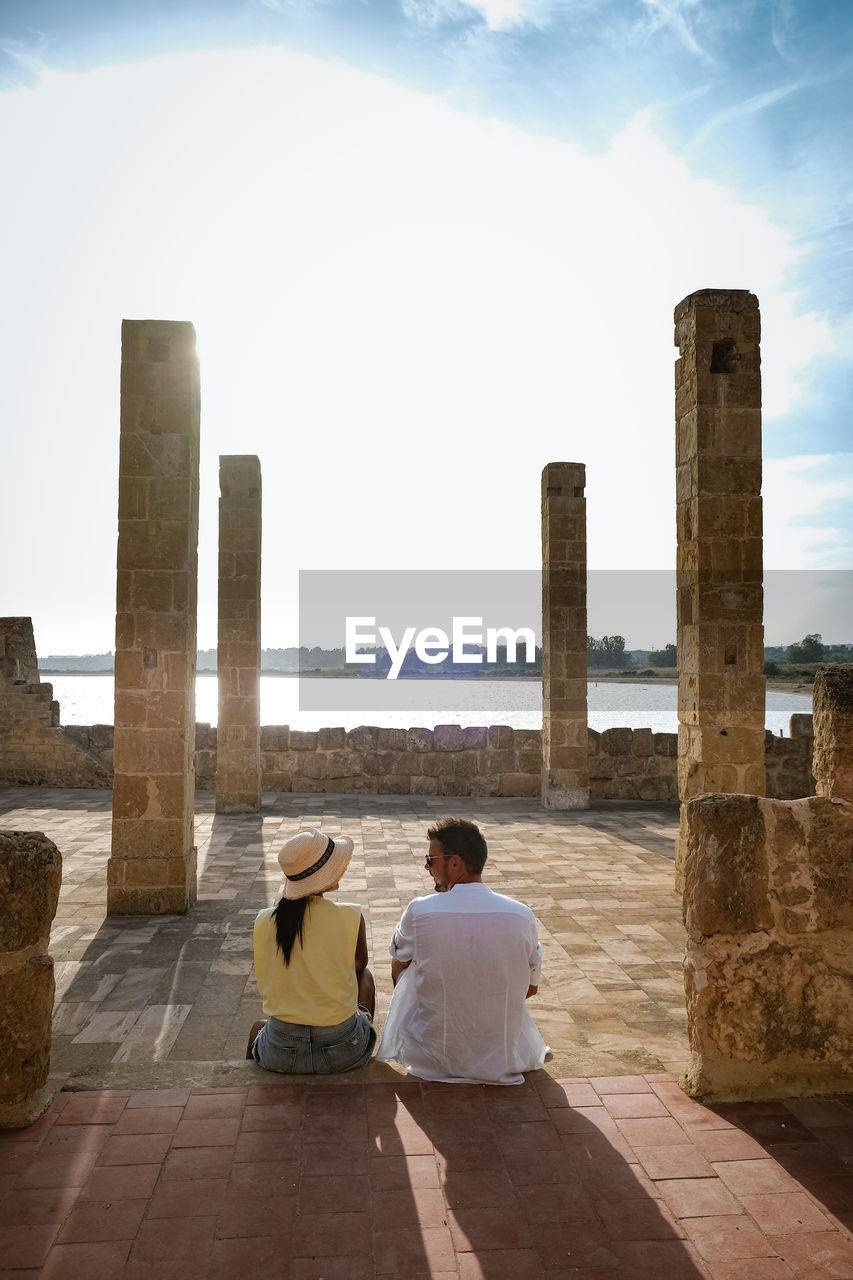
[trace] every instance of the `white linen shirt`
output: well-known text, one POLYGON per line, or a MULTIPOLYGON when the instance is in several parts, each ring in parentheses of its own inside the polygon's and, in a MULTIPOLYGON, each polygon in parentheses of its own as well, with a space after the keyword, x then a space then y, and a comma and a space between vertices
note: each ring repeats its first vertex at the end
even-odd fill
POLYGON ((446 1082, 523 1084, 522 1072, 542 1068, 547 1048, 527 1009, 525 998, 529 985, 540 985, 541 953, 533 913, 526 905, 494 892, 481 882, 455 884, 449 891, 414 899, 405 910, 388 948, 392 957, 410 965, 401 975, 393 994, 377 1058, 397 1061, 412 1074, 423 1079, 446 1082))

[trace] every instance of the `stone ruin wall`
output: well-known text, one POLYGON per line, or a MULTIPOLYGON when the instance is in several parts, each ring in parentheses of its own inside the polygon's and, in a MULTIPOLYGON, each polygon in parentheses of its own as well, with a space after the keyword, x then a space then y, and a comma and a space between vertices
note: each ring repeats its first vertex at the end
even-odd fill
POLYGON ((105 759, 100 748, 92 749, 81 738, 59 725, 59 704, 53 698, 52 684, 40 682, 31 618, 0 618, 0 782, 8 784, 43 785, 62 787, 111 787, 112 765, 111 754, 105 759))
MULTIPOLYGON (((282 725, 261 728, 262 787, 264 791, 422 795, 489 795, 522 798, 538 796, 541 773, 541 732, 501 726, 467 728, 451 725, 428 728, 399 729, 365 726, 348 731, 338 727, 299 732, 282 725)), ((654 733, 649 729, 613 728, 602 732, 588 731, 591 800, 677 803, 677 733, 654 733)), ((811 761, 813 739, 811 715, 792 715, 789 738, 766 733, 767 794, 773 799, 794 799, 814 794, 811 761)), ((64 735, 111 770, 113 734, 112 725, 66 726, 64 735)), ((217 731, 215 726, 196 724, 196 784, 203 790, 213 790, 216 770, 217 731)))
POLYGON ((804 799, 782 800, 739 794, 707 794, 687 801, 684 914, 687 937, 685 980, 691 1061, 682 1084, 688 1093, 714 1101, 798 1096, 849 1091, 853 1085, 853 845, 853 669, 828 666, 817 672, 814 700, 814 762, 816 794, 804 799))

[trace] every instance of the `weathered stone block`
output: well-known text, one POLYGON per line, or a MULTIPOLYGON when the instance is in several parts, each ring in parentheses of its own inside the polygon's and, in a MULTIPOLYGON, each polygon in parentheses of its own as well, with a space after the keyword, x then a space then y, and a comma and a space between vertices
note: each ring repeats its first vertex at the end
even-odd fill
POLYGON ((49 1071, 54 985, 53 962, 48 953, 50 929, 58 901, 61 879, 61 857, 55 845, 41 833, 8 831, 0 833, 0 1127, 21 1127, 30 1124, 46 1110, 51 1101, 46 1086, 49 1071))

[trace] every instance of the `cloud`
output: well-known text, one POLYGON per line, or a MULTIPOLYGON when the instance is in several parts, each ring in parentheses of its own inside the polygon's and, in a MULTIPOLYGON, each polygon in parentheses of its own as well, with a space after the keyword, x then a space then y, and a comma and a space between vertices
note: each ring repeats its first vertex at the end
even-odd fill
POLYGON ((652 33, 665 28, 671 28, 679 40, 688 50, 704 60, 711 62, 713 58, 699 42, 689 18, 693 12, 701 13, 701 0, 641 0, 647 9, 648 31, 652 33))
MULTIPOLYGON (((192 319, 198 328, 202 365, 203 445, 200 621, 202 637, 215 637, 216 457, 247 451, 262 457, 265 501, 265 644, 287 643, 291 582, 297 568, 535 568, 539 561, 539 478, 544 463, 563 458, 587 464, 590 565, 596 568, 668 568, 674 561, 672 308, 686 294, 705 287, 752 288, 762 302, 765 397, 778 416, 804 400, 812 357, 833 347, 822 318, 801 315, 785 277, 798 252, 790 236, 763 211, 720 184, 699 180, 640 118, 597 155, 331 63, 270 48, 163 57, 81 74, 45 72, 36 89, 0 94, 0 171, 16 199, 0 202, 4 307, 0 315, 0 420, 7 424, 0 503, 9 531, 28 529, 28 555, 7 564, 7 610, 53 617, 51 649, 62 651, 57 629, 79 615, 94 632, 84 648, 108 649, 113 625, 119 323, 123 316, 192 319), (75 511, 61 538, 31 511, 75 511), (51 466, 32 467, 33 441, 51 466), (344 512, 343 520, 323 520, 323 509, 344 512)), ((799 478, 817 501, 824 473, 801 469, 781 478, 792 492, 799 478)), ((781 500, 769 528, 780 539, 790 533, 781 500)), ((822 494, 835 513, 837 491, 822 494)))
POLYGON ((792 569, 846 569, 853 563, 853 531, 850 524, 850 514, 853 507, 853 452, 765 459, 763 484, 765 541, 768 551, 766 566, 769 570, 792 569))
POLYGON ((426 26, 435 27, 447 21, 463 21, 474 12, 482 18, 489 30, 497 32, 506 31, 526 25, 546 25, 557 0, 401 0, 404 14, 426 26))
POLYGON ((743 99, 717 113, 706 122, 693 139, 693 145, 698 147, 704 143, 712 133, 722 126, 730 124, 738 120, 764 111, 814 83, 807 78, 802 78, 743 99))

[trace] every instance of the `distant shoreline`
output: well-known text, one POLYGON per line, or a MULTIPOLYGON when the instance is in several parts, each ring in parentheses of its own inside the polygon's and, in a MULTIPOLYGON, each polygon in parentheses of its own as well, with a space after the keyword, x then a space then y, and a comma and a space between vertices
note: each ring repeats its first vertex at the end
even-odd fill
MULTIPOLYGON (((640 685, 678 685, 678 676, 659 676, 640 679, 626 676, 603 675, 597 676, 587 675, 588 684, 609 683, 640 685)), ((767 678, 766 685, 767 690, 807 695, 813 694, 813 684, 803 683, 767 678)), ((40 669, 40 676, 86 677, 97 676, 113 676, 114 672, 108 669, 94 670, 40 669)), ((541 682, 541 676, 495 676, 491 679, 503 682, 541 682)), ((366 678, 336 672, 327 674, 305 673, 304 678, 315 679, 366 678)), ((261 677, 288 678, 299 678, 304 673, 267 670, 261 669, 261 677)), ((216 677, 216 671, 200 670, 196 675, 216 677)), ((437 677, 416 678, 419 684, 437 677)), ((489 676, 476 678, 489 680, 489 676)), ((470 677, 456 677, 456 679, 466 679, 470 677)))

